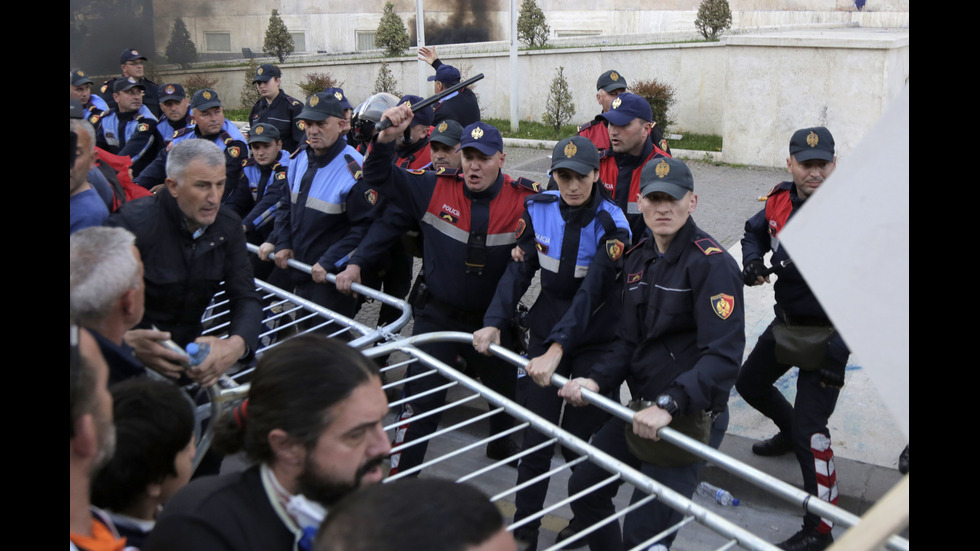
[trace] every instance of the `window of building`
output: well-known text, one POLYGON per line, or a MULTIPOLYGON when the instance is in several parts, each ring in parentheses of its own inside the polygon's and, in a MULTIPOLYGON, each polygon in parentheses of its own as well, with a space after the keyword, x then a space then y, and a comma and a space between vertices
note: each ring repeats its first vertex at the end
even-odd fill
POLYGON ((289 32, 292 38, 294 43, 294 52, 303 52, 307 51, 305 41, 305 32, 289 32))
POLYGON ((376 30, 365 30, 363 31, 355 31, 356 39, 356 51, 374 50, 378 48, 375 43, 376 30))
POLYGON ((206 51, 211 52, 226 52, 231 51, 231 41, 229 32, 205 32, 206 51))

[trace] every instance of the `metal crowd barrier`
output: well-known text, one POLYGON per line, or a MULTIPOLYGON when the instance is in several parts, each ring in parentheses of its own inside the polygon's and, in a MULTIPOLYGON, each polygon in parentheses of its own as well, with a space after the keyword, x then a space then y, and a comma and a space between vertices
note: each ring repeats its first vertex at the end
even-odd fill
MULTIPOLYGON (((407 302, 382 293, 364 285, 354 284, 351 289, 360 295, 400 310, 400 317, 390 324, 382 327, 371 327, 332 311, 278 287, 257 279, 255 283, 263 304, 262 330, 259 336, 260 345, 255 354, 256 359, 290 338, 299 335, 315 332, 349 341, 349 345, 358 349, 364 349, 382 341, 389 340, 411 320, 411 308, 407 302)), ((217 419, 222 412, 247 395, 247 381, 254 368, 254 362, 249 365, 239 366, 237 371, 223 377, 212 387, 204 391, 192 384, 187 389, 196 402, 197 449, 193 467, 197 468, 210 446, 213 433, 208 419, 217 419)), ((225 337, 228 324, 228 303, 223 290, 216 294, 201 320, 205 328, 202 335, 225 337)), ((289 266, 309 274, 312 269, 307 265, 290 259, 289 266)), ((247 244, 251 253, 257 253, 257 246, 247 244)), ((329 284, 333 284, 335 277, 328 273, 329 284)))
MULTIPOLYGON (((370 358, 404 355, 406 359, 381 369, 390 373, 417 361, 430 371, 416 376, 441 376, 450 390, 446 405, 431 414, 442 413, 444 417, 439 430, 425 439, 429 444, 425 463, 386 479, 387 483, 421 472, 472 484, 492 495, 491 500, 506 511, 519 490, 545 477, 555 480, 566 477, 574 465, 588 460, 609 473, 607 479, 577 495, 564 497, 546 505, 539 513, 509 526, 509 531, 547 515, 569 516, 569 502, 609 484, 624 483, 647 494, 646 498, 630 505, 617 498, 617 513, 579 532, 574 536, 547 549, 562 549, 571 546, 608 522, 618 522, 632 510, 656 498, 682 514, 682 520, 634 549, 645 549, 694 521, 719 535, 725 541, 716 549, 776 550, 775 546, 712 511, 701 506, 594 447, 420 350, 417 346, 437 342, 472 343, 472 333, 442 332, 406 337, 396 335, 410 320, 411 309, 405 302, 358 284, 352 290, 369 298, 400 308, 404 314, 391 326, 374 329, 256 279, 257 286, 265 295, 265 323, 271 327, 261 335, 265 343, 257 356, 301 332, 283 334, 302 321, 322 320, 308 332, 334 326, 329 336, 343 336, 370 358), (550 437, 541 447, 561 445, 579 454, 578 460, 560 463, 542 477, 516 487, 516 472, 506 465, 533 450, 494 462, 482 454, 487 443, 503 436, 518 434, 528 426, 550 437), (518 422, 504 433, 483 437, 469 434, 491 415, 509 415, 518 422), (471 405, 484 398, 491 406, 488 412, 474 415, 471 405)), ((849 527, 859 523, 859 517, 812 496, 803 491, 667 427, 660 431, 660 437, 766 490, 789 503, 849 527)), ((210 402, 197 411, 201 417, 216 416, 247 395, 247 369, 224 379, 209 390, 210 402)), ((632 421, 633 412, 625 406, 583 388, 583 395, 591 404, 626 421, 632 421)), ((224 324, 220 293, 205 318, 210 333, 220 332, 224 324)), ((403 398, 392 402, 385 429, 392 435, 406 423, 398 420, 396 408, 409 400, 403 398)), ((522 368, 528 360, 496 344, 491 353, 522 368)), ((885 544, 889 549, 908 550, 908 540, 893 535, 885 544)), ((568 380, 557 374, 552 377, 553 386, 562 387, 568 380)), ((309 266, 291 260, 288 265, 309 273, 309 266)), ((398 388, 407 381, 390 379, 385 388, 398 388)), ((392 450, 397 452, 423 441, 417 439, 392 450)), ((201 439, 205 450, 210 441, 210 430, 201 439)))

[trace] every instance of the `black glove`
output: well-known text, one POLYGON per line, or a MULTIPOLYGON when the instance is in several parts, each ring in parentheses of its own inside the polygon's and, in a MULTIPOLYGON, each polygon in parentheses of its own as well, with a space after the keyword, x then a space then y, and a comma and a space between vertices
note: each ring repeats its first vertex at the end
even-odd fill
POLYGON ((744 266, 742 273, 743 281, 746 285, 751 286, 756 285, 759 277, 765 278, 768 274, 768 269, 763 260, 759 259, 751 261, 744 266))

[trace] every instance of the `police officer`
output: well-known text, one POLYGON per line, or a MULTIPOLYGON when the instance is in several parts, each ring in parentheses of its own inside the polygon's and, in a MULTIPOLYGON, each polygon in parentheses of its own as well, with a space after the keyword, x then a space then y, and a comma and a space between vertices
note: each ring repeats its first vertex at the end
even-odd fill
MULTIPOLYGON (((520 404, 555 424, 562 418, 562 428, 587 441, 606 418, 595 408, 568 408, 561 417, 562 400, 550 385, 550 377, 555 371, 566 377, 581 377, 608 352, 621 311, 615 281, 622 266, 622 257, 630 242, 630 233, 623 211, 604 195, 599 180, 599 152, 585 137, 576 136, 559 142, 553 150, 551 174, 559 188, 526 198, 524 213, 517 230, 517 253, 524 261, 511 263, 497 288, 493 301, 484 319, 485 327, 473 335, 477 351, 486 352, 491 342, 499 344, 501 331, 506 329, 516 307, 538 269, 542 269, 540 293, 527 317, 530 332, 527 373, 534 383, 524 390, 520 404)), ((547 479, 517 492, 515 522, 541 510, 548 487, 547 479)), ((522 458, 518 468, 518 486, 548 471, 553 451, 551 447, 538 450, 522 458)), ((536 545, 539 521, 518 528, 517 538, 536 545)), ((526 430, 522 450, 530 450, 548 439, 535 430, 526 430)), ((576 457, 570 450, 563 450, 568 461, 576 457)))
MULTIPOLYGON (((433 123, 433 111, 429 109, 420 109, 414 113, 412 122, 401 138, 396 141, 396 148, 397 158, 395 162, 397 167, 409 169, 422 169, 431 163, 431 154, 429 144, 429 130, 433 123)), ((420 96, 410 95, 404 95, 398 104, 415 104, 424 100, 420 96)))
POLYGON ((115 107, 99 114, 90 115, 89 120, 96 129, 96 145, 113 154, 129 157, 132 161, 132 173, 135 178, 152 162, 160 148, 160 140, 156 133, 157 120, 144 116, 140 111, 144 95, 144 88, 135 78, 115 79, 113 96, 115 107))
MULTIPOLYGON (((467 87, 455 93, 445 97, 434 107, 434 123, 438 123, 444 120, 455 120, 465 127, 481 120, 480 109, 475 93, 467 87)), ((461 75, 458 69, 450 65, 444 64, 438 57, 435 47, 421 46, 419 50, 418 58, 427 62, 436 70, 436 74, 428 77, 428 81, 434 82, 434 90, 437 94, 461 81, 461 75)))
MULTIPOLYGON (((578 133, 593 142, 603 156, 612 155, 612 151, 607 126, 607 122, 601 115, 609 110, 613 101, 621 94, 627 91, 628 85, 625 77, 619 71, 609 70, 600 75, 596 84, 596 99, 603 111, 591 121, 578 127, 578 133)), ((651 138, 652 142, 669 155, 670 150, 660 128, 655 121, 652 121, 651 138)))
MULTIPOLYGON (((242 168, 243 159, 247 159, 249 152, 243 135, 233 123, 225 119, 221 102, 217 92, 211 89, 203 89, 194 93, 190 102, 194 124, 177 131, 170 143, 136 179, 137 183, 148 189, 152 188, 163 183, 165 179, 165 165, 168 152, 170 148, 187 139, 208 139, 223 149, 226 160, 226 170, 227 182, 238 182, 242 168)), ((225 185, 223 201, 228 199, 235 186, 225 185)))
POLYGON ((100 96, 91 94, 91 88, 93 81, 87 77, 82 69, 72 69, 70 72, 70 97, 78 100, 85 111, 85 118, 109 109, 105 102, 100 96))
POLYGON ((157 132, 163 142, 170 142, 175 136, 178 131, 193 123, 188 100, 183 86, 177 83, 168 83, 160 86, 158 93, 162 115, 157 125, 157 132))
POLYGON ((459 123, 453 120, 443 120, 434 127, 430 138, 431 166, 425 167, 434 170, 461 169, 461 156, 459 148, 462 137, 462 128, 459 123))
MULTIPOLYGON (((346 126, 344 138, 346 140, 351 129, 351 121, 353 112, 353 108, 342 88, 336 87, 331 88, 327 88, 323 91, 332 95, 341 103, 341 105, 344 115, 346 126)), ((356 145, 349 141, 347 142, 356 145)))
POLYGON ((301 146, 290 161, 287 179, 288 197, 284 191, 281 207, 277 210, 273 243, 262 244, 262 255, 267 256, 271 249, 275 249, 275 262, 281 269, 287 269, 287 259, 294 258, 312 266, 312 280, 304 274, 295 274, 296 293, 323 306, 348 317, 354 317, 356 302, 351 298, 340 294, 334 285, 326 284, 326 274, 341 272, 377 215, 378 191, 367 186, 361 178, 361 164, 363 157, 342 138, 346 125, 342 105, 333 94, 321 92, 309 97, 299 117, 306 129, 307 144, 301 146))
POLYGON ((279 130, 283 143, 283 148, 290 153, 294 152, 304 140, 304 130, 298 116, 304 107, 302 102, 286 94, 281 88, 281 70, 273 64, 263 64, 256 69, 253 82, 261 97, 253 106, 249 115, 249 122, 253 126, 259 123, 266 123, 274 126, 279 130))
MULTIPOLYGON (((771 282, 762 257, 772 250, 772 265, 778 278, 774 286, 776 301, 775 318, 759 338, 755 347, 741 368, 736 387, 746 401, 773 421, 780 430, 774 437, 752 445, 752 452, 762 456, 776 456, 795 451, 802 473, 804 490, 832 503, 837 503, 837 487, 828 423, 842 386, 849 350, 778 238, 779 233, 836 167, 835 142, 829 130, 823 127, 798 129, 791 137, 787 165, 793 181, 784 181, 770 191, 764 208, 747 221, 742 242, 744 283, 753 286, 771 282), (794 407, 772 384, 795 364, 799 369, 794 407), (793 346, 794 337, 817 337, 809 349, 793 346)), ((833 543, 832 522, 808 512, 799 533, 779 544, 781 548, 799 551, 820 551, 833 543)))
MULTIPOLYGON (((651 236, 634 247, 626 257, 622 317, 612 351, 591 369, 589 377, 570 380, 558 393, 574 404, 582 404, 581 387, 604 393, 617 391, 625 379, 635 400, 630 406, 636 411, 631 428, 618 418, 609 420, 592 438, 595 446, 685 496, 694 494, 700 460, 658 439, 658 430, 666 425, 707 443, 711 423, 709 414, 724 410, 742 356, 745 343, 741 277, 734 259, 690 218, 697 205, 692 174, 682 161, 662 157, 643 167, 638 207, 651 236)), ((633 548, 679 521, 681 514, 655 500, 627 514, 621 534, 618 522, 606 525, 588 536, 592 549, 633 548)), ((588 526, 612 512, 616 485, 608 485, 571 503, 575 517, 588 526)), ((583 463, 573 472, 569 482, 569 494, 580 492, 609 475, 594 464, 583 463)), ((673 534, 658 542, 669 547, 673 534)), ((636 490, 633 502, 644 496, 636 490)))
MULTIPOLYGON (((531 182, 514 182, 501 171, 505 158, 502 139, 496 128, 481 122, 464 128, 462 142, 462 175, 440 175, 432 171, 407 171, 393 166, 394 142, 414 119, 411 109, 405 104, 386 110, 384 116, 392 121, 392 126, 379 134, 365 165, 365 178, 384 187, 384 193, 398 202, 421 227, 425 244, 423 253, 424 283, 417 283, 418 291, 412 296, 415 315, 415 334, 449 330, 472 333, 483 326, 483 319, 493 294, 510 258, 510 252, 515 242, 514 232, 523 211, 523 199, 539 188, 531 182)), ((515 394, 516 368, 502 361, 477 354, 472 346, 440 343, 421 347, 442 361, 452 365, 459 354, 489 387, 510 398, 515 394)), ((405 393, 410 399, 400 414, 406 430, 399 430, 399 441, 410 442, 434 431, 439 421, 438 415, 412 420, 413 416, 433 409, 444 403, 445 391, 423 396, 414 396, 438 385, 433 376, 406 385, 405 393)), ((392 472, 403 471, 422 463, 427 445, 423 442, 392 456, 392 472)), ((493 440, 487 447, 487 455, 497 460, 507 457, 516 446, 509 438, 493 440)), ((505 416, 493 416, 490 421, 492 435, 508 428, 513 421, 505 416)), ((418 368, 410 367, 410 375, 418 368)))
POLYGON ((154 119, 158 119, 161 115, 157 93, 158 85, 154 82, 144 77, 146 57, 135 49, 125 49, 120 55, 120 62, 122 73, 122 77, 115 77, 106 81, 100 90, 103 99, 110 109, 115 107, 115 101, 113 97, 115 82, 120 79, 134 78, 141 85, 145 91, 143 104, 147 112, 143 115, 152 115, 154 119))
MULTIPOLYGON (((283 197, 283 192, 287 178, 287 169, 290 159, 282 147, 282 142, 278 129, 268 123, 260 123, 251 128, 248 143, 251 153, 251 158, 244 162, 240 178, 236 184, 236 188, 226 204, 239 215, 245 228, 248 242, 258 245, 266 241, 273 230, 277 208, 283 197)), ((263 280, 271 269, 269 264, 263 263, 258 267, 263 268, 263 276, 256 272, 256 276, 263 280)))
POLYGON ((609 193, 626 214, 634 238, 638 240, 646 230, 643 218, 637 209, 642 168, 654 158, 667 156, 666 152, 655 145, 650 137, 653 128, 652 111, 648 102, 642 97, 629 93, 622 93, 610 103, 610 110, 598 115, 608 123, 608 133, 613 154, 604 156, 600 162, 600 177, 609 193))

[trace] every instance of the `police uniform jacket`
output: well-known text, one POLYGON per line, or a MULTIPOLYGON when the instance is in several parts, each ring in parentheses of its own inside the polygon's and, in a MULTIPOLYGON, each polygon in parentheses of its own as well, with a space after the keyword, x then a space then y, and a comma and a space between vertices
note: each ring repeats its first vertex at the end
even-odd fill
POLYGON ((603 393, 616 389, 626 379, 634 399, 654 400, 665 391, 674 398, 684 415, 706 410, 720 411, 725 407, 741 363, 745 344, 742 284, 739 268, 733 258, 689 218, 673 240, 666 254, 661 257, 653 238, 643 241, 628 254, 623 272, 625 281, 622 317, 612 351, 604 361, 593 368, 590 377, 597 382, 603 393))
POLYGON ((791 263, 783 268, 780 263, 791 259, 789 255, 778 239, 778 234, 789 220, 805 202, 798 196, 795 184, 791 181, 784 181, 770 190, 765 207, 747 221, 741 245, 744 265, 756 260, 762 260, 766 253, 773 251, 771 262, 777 277, 774 287, 777 311, 782 313, 781 318, 786 316, 827 320, 827 315, 795 265, 791 263))
POLYGON ((407 171, 393 166, 394 145, 375 143, 365 165, 365 177, 370 183, 382 186, 383 192, 394 200, 415 220, 420 222, 424 241, 423 262, 425 278, 432 300, 459 311, 483 316, 510 259, 510 252, 516 241, 514 232, 523 211, 523 199, 536 191, 537 184, 523 180, 515 182, 501 172, 494 183, 484 191, 472 192, 466 187, 461 175, 448 176, 425 170, 407 171))
POLYGON ((257 123, 266 123, 278 128, 283 144, 283 149, 291 153, 296 151, 301 143, 305 143, 305 131, 301 121, 297 118, 303 108, 303 103, 280 90, 279 94, 269 103, 265 98, 260 98, 253 106, 250 112, 249 119, 250 125, 254 127, 257 123))
POLYGON ((178 131, 188 127, 193 127, 193 123, 188 111, 188 115, 182 120, 183 124, 179 124, 175 127, 173 122, 165 117, 161 117, 157 124, 157 133, 165 143, 173 140, 178 131))
POLYGON ((634 239, 639 240, 647 228, 638 209, 637 202, 639 196, 640 178, 643 167, 654 158, 665 156, 663 151, 654 146, 653 142, 648 138, 640 155, 636 156, 623 153, 611 155, 607 154, 600 159, 600 177, 610 195, 614 201, 626 214, 634 239))
POLYGON ((292 156, 287 174, 288 197, 284 195, 276 214, 275 229, 276 250, 292 249, 296 260, 312 265, 318 262, 326 271, 335 272, 342 270, 378 214, 376 208, 378 193, 366 185, 360 177, 360 167, 363 157, 339 138, 324 155, 317 155, 305 145, 292 156))
POLYGON ((242 216, 243 224, 250 233, 259 230, 263 238, 268 236, 272 230, 278 206, 283 196, 287 181, 287 169, 290 159, 286 151, 282 150, 276 160, 268 166, 259 166, 253 157, 244 162, 241 176, 227 204, 233 210, 242 216))
POLYGON ((213 135, 202 135, 197 126, 189 126, 177 131, 173 139, 168 146, 159 153, 156 157, 136 179, 137 183, 148 189, 163 183, 166 178, 166 161, 170 148, 187 139, 207 139, 212 141, 224 151, 225 155, 226 183, 223 201, 228 199, 235 187, 234 183, 238 182, 242 168, 242 161, 248 158, 249 152, 243 135, 232 122, 225 120, 220 131, 213 135))
MULTIPOLYGON (((433 126, 445 120, 453 120, 457 122, 464 128, 481 120, 480 108, 475 93, 467 87, 446 98, 435 106, 433 126)), ((443 64, 441 60, 437 59, 433 62, 432 67, 437 70, 443 64)))
MULTIPOLYGON (((159 84, 142 77, 138 82, 144 87, 143 104, 141 111, 146 110, 145 115, 149 115, 156 119, 161 116, 158 93, 159 89, 159 84)), ((114 82, 118 79, 126 79, 123 75, 107 80, 100 89, 100 96, 110 109, 115 109, 117 105, 113 97, 114 82)))
POLYGON ((578 207, 570 207, 561 199, 558 191, 549 191, 532 196, 525 201, 525 211, 516 231, 517 243, 526 253, 524 262, 514 262, 510 264, 498 287, 484 321, 486 325, 502 329, 506 327, 518 302, 529 286, 536 271, 541 268, 541 290, 528 318, 532 341, 546 345, 556 341, 567 354, 577 346, 594 343, 611 343, 620 314, 619 296, 620 290, 614 283, 623 263, 623 255, 630 242, 630 232, 622 210, 599 194, 597 185, 588 204, 578 207))
POLYGON ((148 328, 152 325, 172 333, 174 342, 184 346, 202 333, 201 318, 213 295, 223 286, 230 304, 230 334, 241 336, 250 350, 256 350, 262 314, 260 302, 256 292, 240 219, 228 209, 221 208, 214 223, 207 227, 201 236, 195 239, 187 228, 185 216, 170 193, 165 190, 156 195, 128 202, 109 218, 106 225, 126 228, 133 233, 144 264, 145 313, 139 327, 148 328))
POLYGON ((152 162, 159 150, 159 140, 156 134, 157 121, 138 112, 119 113, 115 110, 109 110, 96 115, 91 115, 88 120, 96 129, 96 146, 117 155, 129 157, 132 161, 134 175, 140 174, 144 168, 152 162))

